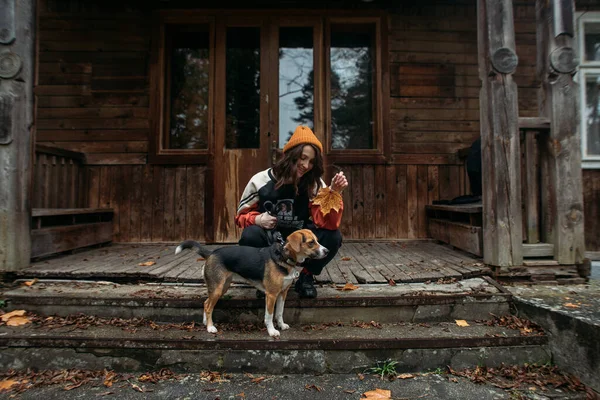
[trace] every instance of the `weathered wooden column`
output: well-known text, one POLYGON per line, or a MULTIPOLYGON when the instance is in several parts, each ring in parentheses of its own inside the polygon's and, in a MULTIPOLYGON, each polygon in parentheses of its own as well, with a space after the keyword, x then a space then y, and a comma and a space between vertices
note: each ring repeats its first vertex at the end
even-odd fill
POLYGON ((543 182, 542 203, 543 241, 554 244, 554 258, 561 264, 570 264, 581 263, 584 257, 584 233, 582 179, 578 103, 578 88, 573 78, 578 62, 575 49, 574 28, 574 0, 537 0, 536 5, 537 22, 538 76, 542 84, 539 97, 540 115, 550 120, 550 132, 541 149, 543 182))
POLYGON ((29 265, 31 249, 30 228, 30 212, 31 153, 33 120, 33 100, 35 35, 35 0, 0 0, 0 273, 22 269, 29 265))
POLYGON ((518 105, 517 88, 512 76, 518 64, 518 58, 515 51, 514 26, 511 0, 478 0, 478 31, 479 75, 482 85, 480 93, 480 121, 482 142, 483 210, 483 229, 484 263, 496 266, 507 266, 522 265, 523 260, 520 155, 520 145, 518 123, 518 105))

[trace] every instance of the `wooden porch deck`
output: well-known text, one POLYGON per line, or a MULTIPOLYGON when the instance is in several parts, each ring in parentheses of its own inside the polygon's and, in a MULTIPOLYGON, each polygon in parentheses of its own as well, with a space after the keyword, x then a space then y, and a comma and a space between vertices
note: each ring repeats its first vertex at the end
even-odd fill
MULTIPOLYGON (((489 274, 490 270, 484 266, 480 259, 442 244, 426 240, 421 241, 373 242, 356 242, 344 243, 337 256, 316 279, 321 283, 345 284, 346 282, 363 283, 416 282, 436 281, 455 278, 459 279, 489 274)), ((109 246, 82 251, 36 262, 26 269, 18 272, 17 276, 23 278, 56 279, 81 279, 135 281, 149 281, 203 283, 202 269, 205 262, 195 252, 187 251, 175 256, 176 244, 114 244, 109 246)), ((219 246, 207 246, 214 249, 219 246)))

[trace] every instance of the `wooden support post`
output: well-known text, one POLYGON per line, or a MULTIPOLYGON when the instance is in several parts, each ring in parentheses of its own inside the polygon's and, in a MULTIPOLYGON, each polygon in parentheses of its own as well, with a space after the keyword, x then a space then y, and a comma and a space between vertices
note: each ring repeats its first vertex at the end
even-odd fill
POLYGON ((517 88, 512 76, 518 64, 518 59, 515 50, 514 26, 511 0, 478 0, 478 31, 479 75, 482 85, 480 96, 480 117, 482 144, 483 204, 483 233, 484 262, 489 265, 500 266, 522 265, 523 258, 522 237, 521 179, 520 166, 520 142, 518 124, 518 107, 517 88))
POLYGON ((30 203, 31 157, 33 118, 34 54, 35 48, 34 34, 35 30, 35 0, 0 0, 0 273, 19 270, 29 266, 31 250, 31 207, 30 203))
POLYGON ((542 181, 545 185, 542 193, 543 225, 543 240, 554 245, 554 258, 561 264, 569 264, 582 263, 584 256, 584 231, 581 156, 580 137, 578 127, 579 118, 578 109, 578 88, 573 78, 578 62, 575 51, 574 26, 574 0, 537 0, 536 5, 538 52, 537 60, 539 77, 542 84, 539 95, 540 116, 550 119, 550 132, 541 148, 542 181))

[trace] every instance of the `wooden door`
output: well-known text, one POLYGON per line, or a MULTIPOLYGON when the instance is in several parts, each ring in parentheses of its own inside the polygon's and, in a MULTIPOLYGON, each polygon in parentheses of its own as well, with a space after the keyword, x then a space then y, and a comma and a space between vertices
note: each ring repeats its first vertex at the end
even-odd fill
POLYGON ((216 98, 215 141, 213 178, 214 190, 213 207, 214 242, 238 242, 241 232, 234 220, 241 195, 247 183, 254 174, 271 166, 276 160, 278 152, 288 140, 296 125, 302 124, 314 127, 316 121, 320 121, 315 92, 319 79, 315 69, 318 51, 313 44, 320 33, 318 21, 278 20, 229 18, 217 26, 216 61, 216 98))

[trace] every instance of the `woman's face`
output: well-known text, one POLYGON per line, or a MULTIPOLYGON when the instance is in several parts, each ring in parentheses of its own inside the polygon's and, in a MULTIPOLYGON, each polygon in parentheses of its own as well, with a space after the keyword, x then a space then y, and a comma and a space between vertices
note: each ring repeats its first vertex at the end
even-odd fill
POLYGON ((297 177, 298 179, 308 172, 313 168, 313 163, 316 156, 314 148, 310 145, 304 145, 300 159, 296 162, 297 172, 297 177))

